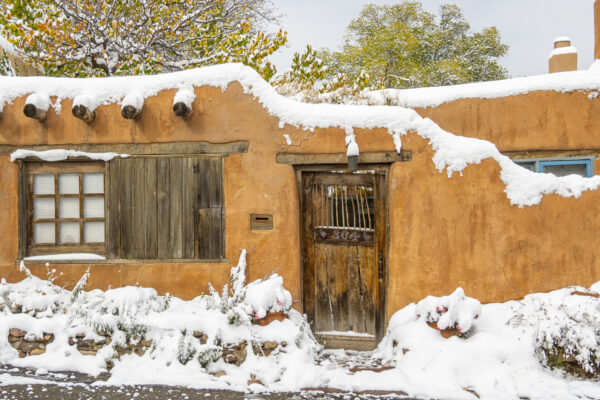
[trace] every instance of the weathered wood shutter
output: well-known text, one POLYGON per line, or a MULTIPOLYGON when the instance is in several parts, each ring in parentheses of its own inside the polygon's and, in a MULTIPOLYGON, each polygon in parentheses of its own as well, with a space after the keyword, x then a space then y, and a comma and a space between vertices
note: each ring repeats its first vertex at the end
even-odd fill
POLYGON ((109 162, 106 169, 107 205, 107 257, 115 259, 219 259, 224 257, 223 168, 223 158, 219 156, 187 156, 189 157, 131 158, 115 159, 109 162))

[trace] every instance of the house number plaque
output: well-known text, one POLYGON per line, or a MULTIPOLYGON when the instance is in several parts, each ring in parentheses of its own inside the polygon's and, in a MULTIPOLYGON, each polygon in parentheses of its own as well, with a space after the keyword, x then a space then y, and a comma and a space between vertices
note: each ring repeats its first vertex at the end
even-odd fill
POLYGON ((345 228, 315 227, 313 229, 314 239, 316 242, 320 242, 336 244, 350 244, 369 245, 373 245, 374 241, 374 233, 372 230, 345 228))

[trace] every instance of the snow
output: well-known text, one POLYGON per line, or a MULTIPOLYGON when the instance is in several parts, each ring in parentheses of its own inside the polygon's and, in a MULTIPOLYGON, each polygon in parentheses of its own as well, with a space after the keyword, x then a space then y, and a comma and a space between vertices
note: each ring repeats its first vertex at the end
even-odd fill
POLYGON ((564 36, 559 36, 554 39, 554 43, 560 42, 564 42, 568 41, 569 42, 571 41, 570 37, 564 36))
POLYGON ((192 86, 187 86, 187 85, 180 88, 176 93, 174 97, 173 103, 175 104, 180 102, 184 103, 187 107, 191 108, 194 101, 196 97, 194 90, 192 86))
POLYGON ((9 54, 13 56, 15 56, 16 53, 15 52, 14 46, 7 40, 4 37, 0 36, 0 47, 6 51, 9 54))
POLYGON ((54 149, 42 151, 38 151, 22 149, 17 149, 10 155, 11 161, 13 161, 30 157, 36 157, 44 161, 53 162, 66 160, 70 157, 85 157, 94 160, 110 161, 116 157, 120 157, 125 158, 130 156, 127 154, 120 154, 112 152, 98 153, 83 152, 74 150, 54 149))
MULTIPOLYGON (((401 136, 409 132, 415 132, 429 142, 435 152, 434 162, 437 169, 451 176, 456 172, 460 172, 470 164, 477 164, 486 159, 491 158, 497 161, 501 168, 501 178, 506 186, 506 194, 512 204, 520 207, 538 204, 544 195, 555 193, 565 197, 579 197, 583 191, 596 189, 600 183, 600 177, 582 178, 577 176, 557 177, 550 174, 537 174, 516 165, 507 157, 502 155, 492 143, 482 140, 457 136, 445 131, 429 119, 424 119, 413 110, 403 107, 428 107, 463 98, 494 98, 516 95, 538 90, 565 92, 582 90, 591 91, 600 89, 600 73, 595 65, 588 71, 569 72, 500 81, 442 87, 402 90, 388 90, 365 93, 372 103, 385 104, 387 97, 400 107, 327 104, 305 104, 281 96, 253 70, 240 64, 226 64, 167 74, 149 76, 73 79, 42 77, 0 77, 1 102, 9 103, 16 98, 35 92, 55 96, 59 106, 59 100, 85 94, 100 104, 119 103, 141 106, 144 99, 166 89, 179 89, 185 86, 212 86, 224 89, 231 83, 238 82, 247 94, 253 95, 271 115, 279 118, 279 127, 290 125, 311 131, 317 128, 365 129, 386 128, 397 151, 401 148, 401 136)), ((352 141, 346 135, 346 145, 352 141)))
POLYGON ((349 157, 354 156, 358 156, 359 154, 359 148, 356 142, 355 141, 351 141, 348 145, 346 155, 349 157))
POLYGON ((350 331, 323 331, 321 332, 316 332, 320 335, 327 335, 344 336, 361 337, 370 338, 374 338, 375 336, 371 334, 366 333, 362 333, 350 331))
POLYGON ((95 110, 96 107, 97 109, 98 104, 89 96, 84 94, 80 94, 75 97, 73 101, 73 107, 80 105, 81 105, 87 108, 90 112, 95 110))
POLYGON ((481 313, 481 306, 480 302, 472 298, 466 297, 462 288, 458 288, 455 292, 448 296, 441 297, 429 296, 419 302, 416 307, 415 311, 417 318, 423 318, 427 322, 436 322, 439 329, 456 329, 461 333, 466 333, 470 330, 474 320, 478 318, 481 313))
POLYGON ((248 307, 248 313, 257 319, 261 319, 265 317, 268 312, 282 312, 290 309, 292 305, 292 298, 290 293, 283 288, 283 278, 274 273, 268 279, 255 281, 247 285, 245 296, 243 301, 248 307))
MULTIPOLYGON (((27 279, 15 284, 0 283, 0 362, 19 367, 36 369, 38 375, 59 371, 76 371, 96 376, 105 370, 105 359, 113 359, 114 365, 107 382, 95 382, 100 385, 143 384, 168 384, 195 388, 282 392, 298 391, 304 388, 321 387, 349 391, 387 390, 405 392, 410 398, 463 399, 492 399, 569 400, 600 397, 598 381, 571 378, 549 367, 543 351, 558 343, 572 350, 583 365, 597 366, 600 346, 600 300, 594 297, 573 295, 574 291, 594 292, 600 289, 600 281, 589 288, 571 287, 548 293, 532 294, 519 301, 484 305, 478 310, 479 302, 465 296, 461 289, 446 297, 428 297, 418 304, 411 304, 396 312, 389 322, 385 337, 371 356, 388 368, 377 373, 369 370, 353 372, 318 355, 320 350, 303 315, 287 308, 288 319, 263 326, 253 325, 247 320, 231 320, 231 311, 239 305, 248 306, 267 298, 276 299, 284 289, 277 275, 245 285, 246 260, 244 251, 237 266, 231 271, 231 291, 226 288, 221 296, 206 295, 187 301, 169 296, 159 296, 154 289, 129 286, 116 289, 72 292, 34 276, 23 266, 27 279), (433 305, 447 308, 446 316, 455 309, 478 315, 466 336, 444 339, 438 331, 428 326, 424 311, 434 314, 433 305), (249 345, 268 341, 287 342, 286 347, 277 349, 269 356, 257 356, 250 350, 245 361, 238 366, 219 359, 203 366, 197 361, 226 344, 235 344, 245 340, 249 345), (20 358, 7 339, 10 327, 25 330, 30 338, 53 332, 55 341, 48 343, 45 354, 20 358), (83 355, 68 343, 68 338, 83 333, 86 339, 100 339, 99 331, 112 331, 112 341, 94 355, 83 355), (143 356, 133 354, 114 359, 114 345, 127 343, 135 335, 143 335, 154 342, 143 356), (201 331, 208 336, 207 344, 202 344, 191 335, 192 331, 201 331), (252 376, 256 377, 262 384, 247 385, 252 376), (221 370, 227 374, 219 377, 210 374, 221 370), (23 312, 13 313, 20 306, 23 312)), ((1 374, 0 385, 34 383, 28 378, 1 374)), ((88 274, 78 285, 82 289, 88 274)), ((344 332, 325 332, 329 334, 348 334, 344 332)))
POLYGON ((122 109, 127 106, 133 106, 136 110, 142 109, 144 101, 144 96, 139 92, 128 93, 123 99, 122 102, 122 109))
POLYGON ((577 54, 577 50, 575 47, 571 46, 566 46, 568 47, 562 47, 553 49, 549 55, 548 57, 549 59, 555 56, 567 54, 577 54))
POLYGON ((33 93, 28 96, 26 100, 26 104, 30 104, 34 105, 37 109, 41 110, 46 111, 49 109, 51 103, 50 99, 48 95, 44 93, 33 93))
POLYGON ((41 261, 70 260, 103 260, 107 259, 103 256, 98 255, 89 253, 66 253, 64 254, 58 254, 35 256, 26 257, 22 260, 27 261, 41 261))

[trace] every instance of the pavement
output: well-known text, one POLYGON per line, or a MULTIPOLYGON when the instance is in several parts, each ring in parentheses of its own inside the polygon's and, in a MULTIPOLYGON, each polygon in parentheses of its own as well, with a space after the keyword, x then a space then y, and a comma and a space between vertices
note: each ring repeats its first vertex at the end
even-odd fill
MULTIPOLYGON (((149 385, 109 386, 102 383, 111 376, 107 373, 93 377, 85 374, 70 372, 51 372, 38 375, 35 370, 24 368, 19 368, 7 365, 0 365, 0 400, 21 400, 25 399, 54 400, 58 399, 71 400, 79 399, 100 400, 141 399, 188 400, 192 399, 241 400, 282 400, 286 399, 297 400, 383 400, 394 399, 419 400, 407 397, 402 393, 374 392, 356 393, 338 392, 334 390, 323 388, 316 388, 296 393, 258 393, 260 394, 215 390, 201 390, 184 387, 149 385), (20 381, 19 384, 11 384, 11 381, 20 381)), ((329 363, 349 369, 377 369, 382 367, 373 363, 367 353, 338 352, 325 352, 319 363, 329 363)))

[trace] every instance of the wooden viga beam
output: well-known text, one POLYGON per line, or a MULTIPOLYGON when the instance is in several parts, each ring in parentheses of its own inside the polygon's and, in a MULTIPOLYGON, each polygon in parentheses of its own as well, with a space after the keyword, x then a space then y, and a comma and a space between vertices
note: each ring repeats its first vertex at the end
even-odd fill
POLYGON ((126 119, 137 119, 141 116, 143 107, 144 99, 140 94, 136 93, 132 93, 124 97, 122 104, 121 115, 126 119))
POLYGON ((95 117, 95 110, 91 107, 92 101, 88 96, 82 95, 75 98, 73 102, 72 112, 73 116, 86 122, 86 123, 90 123, 94 121, 95 117))
POLYGON ((182 102, 178 102, 173 104, 173 110, 176 116, 183 118, 188 118, 191 114, 192 110, 193 109, 186 104, 186 103, 182 102))
POLYGON ((50 105, 50 99, 47 95, 43 94, 33 93, 27 97, 25 106, 23 111, 25 116, 29 118, 35 119, 41 122, 45 120, 47 116, 47 111, 50 105))
POLYGON ((176 116, 183 118, 189 118, 192 112, 192 105, 196 97, 193 87, 184 87, 179 89, 175 95, 174 100, 173 110, 176 116))

